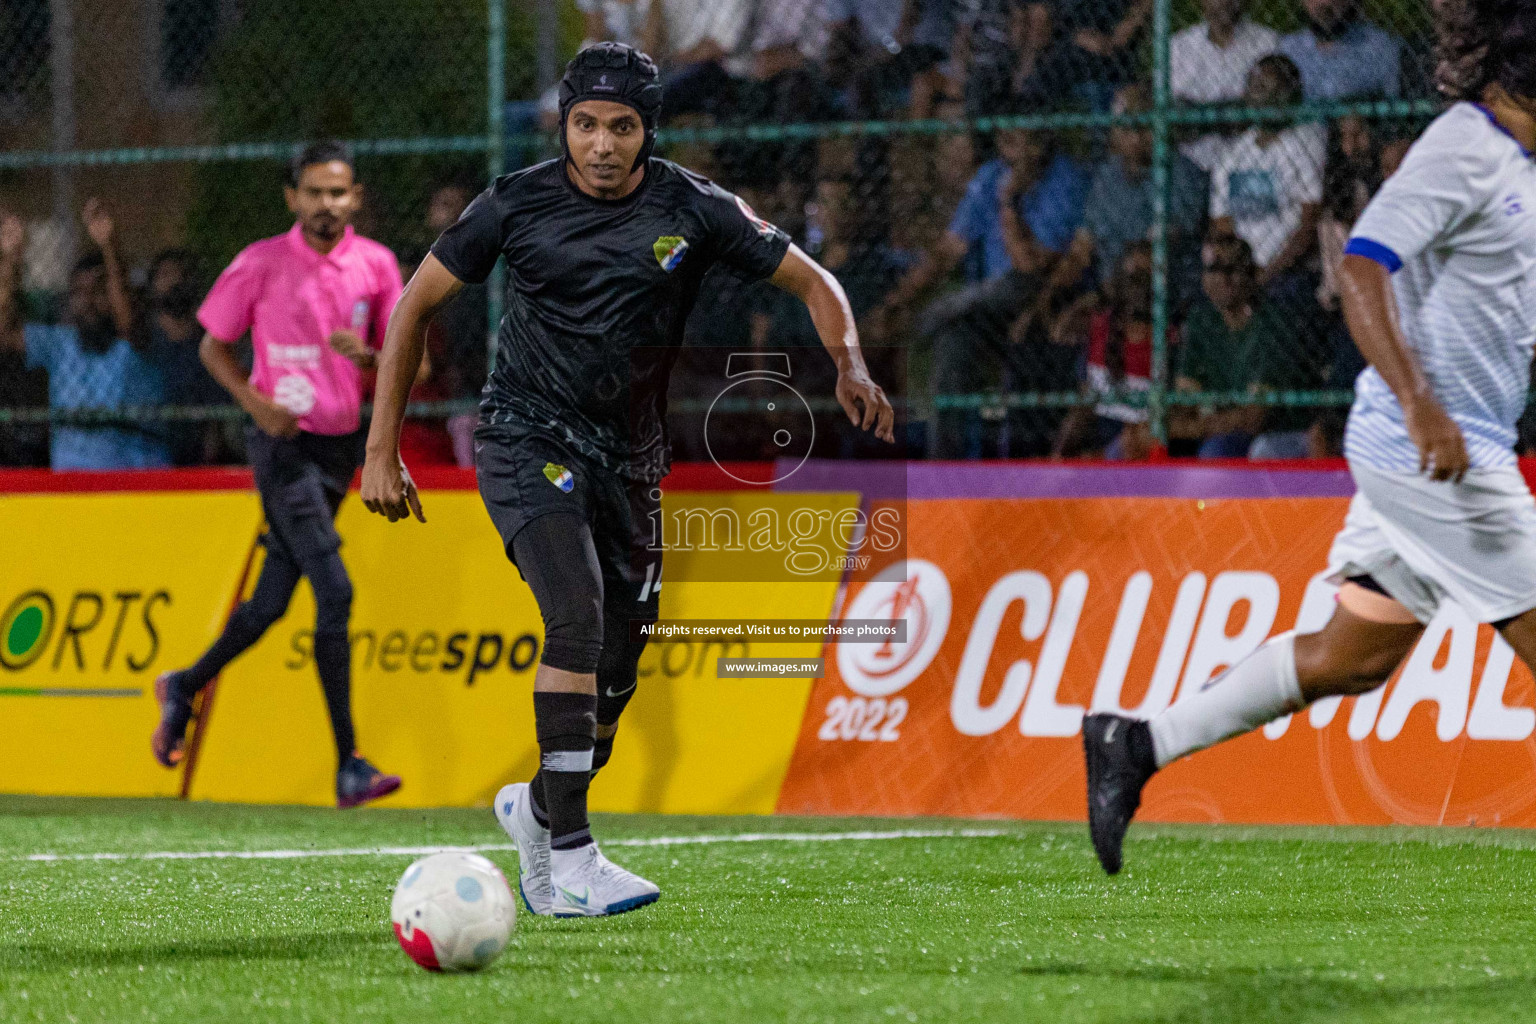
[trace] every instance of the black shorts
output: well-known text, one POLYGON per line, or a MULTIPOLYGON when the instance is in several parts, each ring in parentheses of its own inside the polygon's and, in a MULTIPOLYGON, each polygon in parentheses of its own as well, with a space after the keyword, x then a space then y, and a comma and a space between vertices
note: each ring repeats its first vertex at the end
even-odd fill
POLYGON ((301 433, 291 438, 276 438, 251 426, 247 431, 247 448, 268 526, 262 541, 269 551, 283 554, 299 565, 338 550, 342 543, 333 520, 362 458, 364 438, 362 431, 333 436, 301 433))
POLYGON ((550 437, 505 424, 481 425, 475 431, 477 481, 482 498, 502 541, 507 558, 516 564, 512 543, 519 531, 536 517, 561 511, 579 516, 589 526, 604 581, 604 611, 621 611, 632 618, 656 618, 663 560, 658 537, 653 548, 653 529, 660 530, 660 486, 631 480, 590 460, 550 437))

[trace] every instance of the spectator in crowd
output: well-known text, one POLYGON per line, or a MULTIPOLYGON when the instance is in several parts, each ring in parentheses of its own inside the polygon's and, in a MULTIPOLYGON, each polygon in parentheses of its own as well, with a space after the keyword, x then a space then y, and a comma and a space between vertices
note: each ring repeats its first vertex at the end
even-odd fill
POLYGON ((1107 110, 1118 87, 1135 79, 1137 72, 1137 48, 1152 13, 1152 0, 1057 0, 1051 5, 1054 30, 1063 47, 1051 71, 1052 77, 1070 84, 1078 100, 1094 110, 1107 110))
MULTIPOLYGON (((797 123, 823 120, 834 114, 838 103, 822 72, 821 61, 826 51, 828 34, 821 0, 759 0, 748 38, 749 53, 742 74, 733 81, 735 97, 729 108, 733 123, 797 123)), ((768 189, 783 188, 782 204, 789 209, 802 209, 814 191, 817 160, 817 140, 805 139, 792 141, 740 140, 720 144, 720 159, 728 166, 733 186, 754 185, 768 189)))
MULTIPOLYGON (((818 182, 813 217, 808 218, 807 251, 843 285, 856 321, 863 318, 889 294, 914 263, 912 255, 892 249, 876 231, 870 229, 857 194, 857 181, 846 175, 826 175, 818 182)), ((761 307, 752 314, 754 347, 820 346, 820 341, 803 302, 781 300, 788 297, 776 289, 765 293, 761 307)))
MULTIPOLYGON (((99 201, 91 199, 82 213, 86 232, 99 249, 79 259, 70 276, 66 323, 55 327, 24 322, 20 293, 21 256, 26 243, 24 225, 11 214, 0 218, 0 349, 25 352, 27 366, 47 369, 50 407, 55 410, 108 410, 160 404, 164 396, 162 374, 146 355, 131 344, 133 313, 124 269, 117 251, 113 219, 99 201)), ((172 465, 170 446, 161 435, 132 425, 88 426, 69 425, 52 429, 51 465, 55 470, 152 468, 172 465)))
MULTIPOLYGON (((1201 107, 1232 103, 1243 98, 1248 76, 1255 63, 1277 49, 1280 36, 1274 30, 1257 24, 1245 16, 1244 0, 1201 0, 1205 21, 1174 34, 1169 40, 1170 92, 1177 102, 1201 107)), ((1224 132, 1206 132, 1182 146, 1183 154, 1207 172, 1213 169, 1225 139, 1224 132)))
MULTIPOLYGON (((46 409, 48 405, 48 378, 45 369, 28 367, 24 349, 12 349, 0 344, 0 409, 15 410, 46 409)), ((48 465, 49 457, 48 429, 46 423, 0 422, 0 466, 23 467, 39 467, 48 465)))
MULTIPOLYGON (((976 154, 980 148, 975 134, 957 125, 953 130, 932 134, 914 134, 892 140, 892 180, 889 194, 891 239, 895 247, 924 252, 934 245, 947 226, 976 169, 976 154)), ((956 121, 965 116, 960 100, 947 98, 937 102, 933 112, 937 119, 956 121)))
MULTIPOLYGON (((0 334, 0 408, 12 410, 46 410, 49 404, 49 379, 45 368, 29 366, 24 346, 7 346, 0 334)), ((0 424, 0 466, 46 467, 49 462, 49 429, 46 422, 28 423, 11 422, 0 424)), ((24 318, 33 318, 31 309, 22 310, 19 304, 23 302, 22 283, 26 229, 22 219, 0 214, 0 271, 5 282, 17 277, 16 306, 9 312, 24 318), (13 252, 14 268, 5 259, 5 252, 13 252)), ((7 313, 4 303, 0 301, 0 327, 4 326, 7 313)))
MULTIPOLYGON (((158 253, 150 263, 147 285, 136 323, 136 346, 149 357, 162 376, 162 393, 166 404, 186 406, 229 405, 229 394, 211 378, 197 354, 203 331, 195 316, 203 294, 197 279, 194 259, 188 250, 172 248, 158 253)), ((217 421, 184 421, 165 424, 162 431, 170 445, 175 465, 198 465, 217 461, 223 449, 224 425, 217 421)))
POLYGON ((845 94, 844 113, 857 117, 879 117, 906 107, 913 79, 945 60, 953 30, 953 20, 931 0, 824 0, 823 10, 829 35, 826 62, 829 81, 845 94))
MULTIPOLYGON (((1117 125, 1109 131, 1108 157, 1095 171, 1084 206, 1083 222, 1064 258, 1056 264, 1038 298, 1012 328, 1013 342, 1022 344, 1034 323, 1046 324, 1059 300, 1085 281, 1092 289, 1106 286, 1128 244, 1149 239, 1153 224, 1152 133, 1149 126, 1117 125)), ((1186 280, 1199 274, 1179 273, 1178 268, 1188 263, 1204 224, 1207 201, 1207 180, 1205 174, 1186 158, 1176 154, 1169 167, 1167 218, 1175 307, 1183 307, 1180 291, 1192 291, 1186 280)), ((1111 111, 1122 116, 1143 113, 1151 109, 1150 90, 1143 84, 1131 84, 1118 90, 1111 111)))
POLYGON ((1070 85, 1064 78, 1057 58, 1063 49, 1055 45, 1050 10, 1045 4, 1028 0, 969 0, 959 18, 955 45, 956 63, 964 82, 963 91, 966 115, 973 117, 993 115, 1002 110, 1053 105, 1070 85))
MULTIPOLYGON (((874 343, 895 333, 896 323, 916 299, 962 264, 968 286, 941 298, 925 310, 919 330, 932 340, 931 388, 937 393, 968 392, 999 384, 998 375, 1011 355, 1007 350, 1009 326, 1035 298, 1043 281, 1070 244, 1081 222, 1086 180, 1074 161, 1058 151, 1049 135, 1020 130, 997 132, 999 157, 979 167, 936 249, 923 256, 865 322, 874 343)), ((937 413, 931 453, 944 458, 975 457, 979 451, 972 435, 974 418, 958 412, 937 413)))
POLYGON ((616 41, 638 48, 644 48, 644 35, 652 0, 576 0, 576 7, 582 13, 584 34, 579 50, 601 41, 616 41))
MULTIPOLYGON (((1145 460, 1157 445, 1149 429, 1146 405, 1123 400, 1121 396, 1146 393, 1151 387, 1153 365, 1151 280, 1152 256, 1150 243, 1140 241, 1125 248, 1114 274, 1102 294, 1084 296, 1057 319, 1051 330, 1051 341, 1058 346, 1078 346, 1084 350, 1083 394, 1101 399, 1094 404, 1075 406, 1064 421, 1051 454, 1057 458, 1096 454, 1112 460, 1145 460)), ((1168 341, 1171 350, 1178 345, 1178 331, 1170 329, 1168 341)))
POLYGON ((1278 49, 1299 68, 1304 98, 1309 101, 1340 100, 1370 95, 1398 98, 1401 88, 1401 41, 1359 14, 1358 0, 1303 0, 1306 27, 1282 38, 1278 49))
POLYGON ((909 115, 915 119, 927 119, 940 116, 939 106, 947 101, 959 100, 963 95, 968 77, 966 67, 967 44, 963 37, 962 16, 966 14, 967 0, 907 0, 916 10, 909 48, 915 51, 913 65, 920 68, 910 82, 909 115))
POLYGON ((643 38, 645 51, 657 61, 663 71, 662 85, 666 95, 663 117, 699 113, 718 118, 730 109, 734 91, 732 73, 726 62, 740 51, 752 14, 752 0, 654 0, 649 4, 643 38))
MULTIPOLYGON (((1257 125, 1229 142, 1212 173, 1210 213, 1216 232, 1234 234, 1248 242, 1259 269, 1259 284, 1284 302, 1308 300, 1310 290, 1303 274, 1304 258, 1312 251, 1323 192, 1323 174, 1327 145, 1327 129, 1319 123, 1306 123, 1283 129, 1273 124, 1257 125)), ((1287 106, 1300 101, 1300 81, 1296 65, 1286 56, 1273 54, 1261 59, 1250 73, 1244 100, 1252 106, 1287 106)))
MULTIPOLYGON (((1208 239, 1202 250, 1204 300, 1194 307, 1184 325, 1175 384, 1178 390, 1250 394, 1315 387, 1319 382, 1309 371, 1309 358, 1287 313, 1256 288, 1256 269, 1248 243, 1229 234, 1208 239)), ((1198 439, 1201 458, 1289 458, 1306 456, 1308 449, 1306 414, 1300 410, 1270 409, 1260 404, 1200 409, 1180 405, 1169 418, 1172 436, 1198 439)))
POLYGON ((1338 309, 1336 269, 1351 227, 1381 183, 1379 151, 1372 123, 1358 114, 1349 114, 1337 119, 1330 134, 1328 154, 1324 172, 1324 199, 1318 222, 1319 249, 1323 271, 1318 297, 1323 307, 1330 310, 1338 309))
POLYGON ((1325 198, 1318 226, 1318 243, 1321 278, 1316 293, 1319 309, 1325 318, 1329 364, 1324 386, 1348 391, 1366 364, 1343 320, 1338 284, 1339 269, 1352 226, 1379 185, 1397 169, 1415 133, 1393 123, 1372 122, 1357 115, 1346 115, 1336 121, 1325 176, 1325 198))
MULTIPOLYGON (((488 292, 486 284, 466 284, 457 296, 436 315, 426 333, 428 375, 417 383, 411 393, 411 401, 476 401, 488 375, 488 292)), ((468 411, 440 419, 411 418, 403 424, 401 446, 408 464, 455 464, 462 468, 473 468, 473 432, 479 412, 468 411)), ((427 237, 435 238, 455 223, 474 197, 477 189, 468 179, 453 178, 438 185, 431 193, 424 225, 427 237)))

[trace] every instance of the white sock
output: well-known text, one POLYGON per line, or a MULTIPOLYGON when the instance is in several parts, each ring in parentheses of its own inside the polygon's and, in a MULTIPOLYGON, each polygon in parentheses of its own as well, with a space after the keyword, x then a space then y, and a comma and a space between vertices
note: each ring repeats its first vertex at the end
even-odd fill
POLYGON ((1295 667, 1294 630, 1273 637, 1240 662, 1205 684, 1198 692, 1174 704, 1149 721, 1157 767, 1245 732, 1304 706, 1295 667))

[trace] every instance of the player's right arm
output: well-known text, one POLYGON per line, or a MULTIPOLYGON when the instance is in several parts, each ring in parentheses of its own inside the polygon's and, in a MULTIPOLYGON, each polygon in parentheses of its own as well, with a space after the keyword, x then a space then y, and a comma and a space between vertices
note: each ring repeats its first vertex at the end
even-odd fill
POLYGON ((1467 144, 1463 122, 1471 109, 1459 105, 1435 121, 1409 151, 1398 171, 1383 184, 1354 225, 1339 272, 1341 302, 1349 330, 1361 353, 1391 389, 1403 411, 1407 432, 1420 453, 1420 470, 1438 481, 1462 479, 1471 463, 1460 428, 1441 405, 1401 327, 1392 276, 1408 261, 1432 246, 1454 246, 1460 227, 1479 215, 1488 202, 1495 179, 1490 172, 1491 155, 1482 147, 1467 144))
POLYGON ((232 345, 206 332, 199 346, 199 358, 213 379, 224 387, 263 432, 275 437, 293 437, 299 432, 298 418, 288 410, 278 405, 251 386, 242 367, 231 350, 232 345))
POLYGON ((220 275, 198 310, 198 320, 206 332, 199 346, 200 360, 209 373, 253 419, 259 429, 273 437, 292 437, 298 433, 298 418, 252 387, 231 350, 232 344, 254 327, 255 307, 265 285, 263 261, 248 247, 220 275))
POLYGON ((1364 358, 1374 367, 1393 392, 1403 410, 1407 431, 1420 452, 1420 472, 1429 471, 1432 479, 1461 481, 1470 464, 1462 433, 1434 395, 1429 382, 1405 338, 1398 319, 1398 309, 1388 268, 1375 260, 1353 253, 1345 254, 1340 270, 1341 300, 1348 328, 1364 358))
POLYGON ((369 431, 361 488, 362 501, 369 510, 386 516, 392 522, 414 514, 419 521, 425 522, 421 504, 399 454, 399 442, 407 401, 425 350, 427 328, 433 317, 465 286, 430 252, 404 289, 390 317, 380 357, 373 415, 369 431))

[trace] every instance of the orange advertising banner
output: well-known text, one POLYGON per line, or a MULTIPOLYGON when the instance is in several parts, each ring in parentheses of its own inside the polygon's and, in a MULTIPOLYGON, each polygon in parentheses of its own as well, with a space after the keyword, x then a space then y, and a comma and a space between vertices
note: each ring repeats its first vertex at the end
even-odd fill
MULTIPOLYGON (((844 594, 840 617, 905 619, 905 643, 827 645, 826 674, 814 687, 777 809, 787 813, 988 816, 1058 820, 1084 818, 1086 803, 1080 737, 1081 717, 1090 708, 1151 716, 1282 630, 1314 631, 1332 614, 1335 590, 1322 578, 1328 549, 1348 505, 1343 498, 1188 499, 1090 498, 910 501, 907 559, 844 594)), ((1181 822, 1536 825, 1536 685, 1501 638, 1448 605, 1429 626, 1419 646, 1387 686, 1359 698, 1324 701, 1261 730, 1175 763, 1152 780, 1139 819, 1181 822)))

